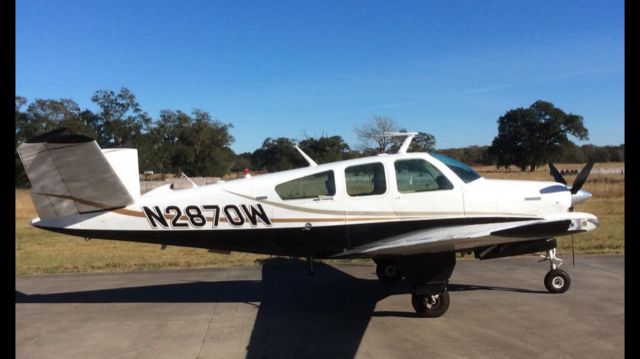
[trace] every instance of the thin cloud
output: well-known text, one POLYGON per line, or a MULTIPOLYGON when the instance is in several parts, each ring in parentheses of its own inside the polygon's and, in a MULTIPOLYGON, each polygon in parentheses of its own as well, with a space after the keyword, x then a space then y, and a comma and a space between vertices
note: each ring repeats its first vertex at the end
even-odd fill
POLYGON ((455 92, 451 92, 433 96, 428 99, 398 102, 389 103, 375 106, 367 107, 364 109, 373 110, 412 106, 425 103, 430 101, 437 97, 444 97, 493 92, 515 87, 519 86, 551 82, 571 78, 615 71, 617 68, 608 68, 604 69, 597 69, 582 71, 578 71, 540 79, 502 84, 455 92))

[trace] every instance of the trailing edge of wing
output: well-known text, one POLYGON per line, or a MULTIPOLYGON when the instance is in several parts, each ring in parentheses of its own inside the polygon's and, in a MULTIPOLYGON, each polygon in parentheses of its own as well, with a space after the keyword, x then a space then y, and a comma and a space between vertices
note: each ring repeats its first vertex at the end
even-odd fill
POLYGON ((583 213, 573 213, 561 218, 527 220, 523 221, 441 227, 417 231, 391 237, 346 251, 339 254, 334 257, 371 257, 389 255, 407 255, 423 253, 432 253, 468 249, 486 245, 547 238, 582 231, 590 230, 597 226, 597 222, 584 222, 593 220, 591 215, 583 213))

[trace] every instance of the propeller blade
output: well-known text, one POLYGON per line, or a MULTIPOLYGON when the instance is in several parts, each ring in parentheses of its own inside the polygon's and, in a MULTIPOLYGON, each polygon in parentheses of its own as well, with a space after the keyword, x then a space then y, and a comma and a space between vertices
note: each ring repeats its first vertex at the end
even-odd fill
POLYGON ((567 183, 566 181, 556 167, 550 162, 548 163, 550 170, 550 175, 552 175, 555 181, 562 184, 567 185, 567 183))
POLYGON ((571 188, 571 192, 572 194, 576 194, 582 187, 586 181, 587 178, 594 164, 594 161, 589 161, 587 164, 580 172, 577 176, 571 188))

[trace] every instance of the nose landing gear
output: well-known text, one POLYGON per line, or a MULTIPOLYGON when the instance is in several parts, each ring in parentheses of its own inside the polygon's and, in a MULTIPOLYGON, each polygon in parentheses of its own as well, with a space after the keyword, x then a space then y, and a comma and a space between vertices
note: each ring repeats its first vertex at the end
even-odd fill
POLYGON ((546 275, 544 279, 544 283, 547 290, 552 293, 564 293, 569 289, 571 282, 570 275, 565 271, 558 268, 562 265, 562 260, 556 256, 556 248, 553 248, 546 251, 546 254, 541 261, 549 260, 550 270, 546 275))

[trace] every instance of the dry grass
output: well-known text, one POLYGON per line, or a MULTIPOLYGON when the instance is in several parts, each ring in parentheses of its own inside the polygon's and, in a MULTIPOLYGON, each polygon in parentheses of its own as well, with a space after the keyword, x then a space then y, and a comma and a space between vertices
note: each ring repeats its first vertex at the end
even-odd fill
MULTIPOLYGON (((35 228, 30 225, 30 220, 36 216, 28 190, 16 190, 16 273, 21 274, 72 272, 144 270, 161 268, 216 267, 247 265, 258 265, 267 256, 234 252, 229 255, 211 253, 206 250, 170 246, 165 250, 160 250, 158 245, 115 241, 97 240, 86 241, 81 238, 52 233, 35 228)), ((624 253, 624 175, 607 175, 593 174, 583 188, 593 193, 594 197, 575 209, 595 214, 600 219, 600 227, 595 231, 574 236, 576 253, 586 254, 605 253, 624 253)), ((507 171, 488 168, 477 168, 482 175, 488 178, 550 180, 547 169, 539 169, 534 172, 507 171)), ((559 253, 565 255, 570 252, 571 237, 559 237, 559 253)), ((556 165, 560 168, 581 168, 581 165, 556 165)), ((566 176, 568 182, 572 183, 574 177, 566 176)), ((604 167, 613 167, 610 163, 604 167)))
MULTIPOLYGON (((624 174, 608 174, 592 173, 589 177, 583 188, 593 194, 594 198, 605 198, 624 197, 624 174)), ((502 169, 498 170, 493 166, 482 166, 474 168, 482 175, 487 178, 500 179, 528 180, 539 180, 554 181, 549 173, 549 169, 545 166, 536 168, 535 172, 524 171, 524 172, 512 167, 508 170, 502 169)), ((623 168, 625 163, 595 163, 594 170, 600 168, 623 168)), ((579 170, 583 168, 585 164, 554 164, 559 169, 575 169, 579 170)), ((576 175, 565 175, 564 178, 570 185, 575 179, 576 175)))

